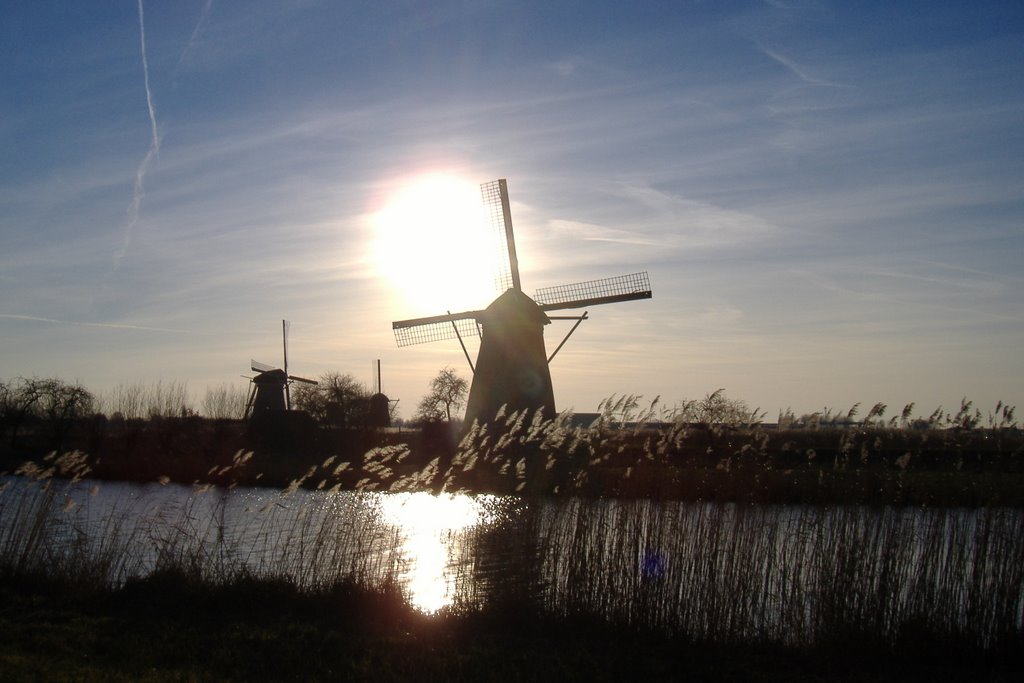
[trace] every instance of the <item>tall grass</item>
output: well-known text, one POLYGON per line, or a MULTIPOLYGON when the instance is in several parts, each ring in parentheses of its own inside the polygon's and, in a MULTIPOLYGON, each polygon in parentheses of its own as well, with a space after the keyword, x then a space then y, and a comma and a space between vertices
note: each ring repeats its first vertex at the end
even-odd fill
POLYGON ((1012 408, 1000 403, 984 425, 980 411, 965 399, 956 413, 936 412, 928 423, 912 420, 913 403, 886 421, 886 405, 877 403, 858 419, 858 405, 841 414, 829 410, 770 426, 760 423, 763 414, 716 391, 699 401, 686 401, 675 406, 662 406, 657 399, 644 406, 636 395, 613 397, 601 403, 601 411, 590 424, 581 424, 568 412, 548 421, 524 411, 500 412, 493 422, 470 425, 442 477, 445 489, 511 493, 660 498, 765 503, 801 503, 971 505, 1018 504, 1023 500, 1018 483, 1024 464, 1024 440, 1012 408))
POLYGON ((92 500, 98 489, 93 482, 86 489, 82 480, 90 471, 84 454, 73 452, 58 456, 54 453, 44 459, 45 468, 29 462, 15 473, 21 478, 4 478, 0 493, 0 559, 0 577, 42 576, 59 581, 72 582, 95 589, 102 589, 140 570, 137 559, 123 552, 137 536, 136 525, 129 523, 135 512, 132 500, 118 500, 104 518, 86 528, 70 522, 89 516, 92 500))
MULTIPOLYGON (((1012 509, 955 510, 848 507, 832 508, 574 499, 553 504, 517 508, 515 523, 504 522, 498 530, 482 528, 474 549, 484 567, 498 557, 507 574, 495 589, 505 602, 532 604, 539 612, 596 617, 615 623, 666 632, 699 640, 808 646, 830 641, 867 641, 887 647, 922 636, 983 649, 1022 643, 1024 623, 1024 514, 1012 509), (519 587, 513 600, 508 587, 519 587)), ((488 584, 476 585, 479 600, 488 597, 488 584)))
POLYGON ((3 480, 0 503, 0 578, 39 576, 79 585, 90 590, 113 590, 134 579, 158 572, 181 573, 212 584, 224 584, 248 577, 283 580, 303 590, 328 587, 342 581, 354 581, 369 588, 393 584, 396 564, 396 530, 383 522, 370 493, 341 496, 320 492, 295 495, 295 488, 278 491, 267 489, 227 489, 208 486, 180 487, 166 481, 140 486, 56 478, 52 472, 33 466, 3 480))

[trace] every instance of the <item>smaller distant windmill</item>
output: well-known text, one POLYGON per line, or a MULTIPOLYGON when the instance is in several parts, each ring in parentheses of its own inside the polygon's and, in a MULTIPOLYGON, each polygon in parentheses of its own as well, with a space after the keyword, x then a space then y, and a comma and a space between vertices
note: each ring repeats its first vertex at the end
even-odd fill
POLYGON ((251 359, 251 370, 258 374, 251 379, 252 388, 250 392, 245 411, 245 420, 267 411, 282 411, 291 410, 290 393, 290 384, 296 382, 313 385, 319 384, 313 380, 288 374, 287 336, 290 325, 286 320, 282 320, 283 354, 283 369, 251 359))
POLYGON ((381 362, 378 358, 373 365, 375 369, 373 391, 375 392, 369 397, 368 424, 371 427, 391 427, 390 414, 391 403, 398 403, 397 399, 393 401, 384 394, 382 389, 381 374, 381 362))

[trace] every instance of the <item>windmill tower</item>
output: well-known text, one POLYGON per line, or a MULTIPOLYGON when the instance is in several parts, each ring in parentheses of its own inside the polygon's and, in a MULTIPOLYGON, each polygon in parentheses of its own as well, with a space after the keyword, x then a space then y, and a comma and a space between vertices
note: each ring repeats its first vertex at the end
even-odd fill
POLYGON ((373 393, 369 399, 367 424, 372 427, 382 428, 391 427, 391 402, 398 403, 397 399, 393 401, 383 393, 381 377, 381 362, 379 359, 374 362, 374 376, 373 393))
POLYGON ((507 255, 508 269, 499 276, 500 287, 505 290, 486 309, 392 322, 398 347, 445 339, 458 338, 473 374, 466 414, 466 423, 471 424, 474 419, 484 422, 492 420, 502 405, 509 410, 542 410, 548 418, 556 415, 549 364, 578 326, 589 317, 587 311, 577 316, 548 316, 549 311, 586 308, 590 306, 651 298, 652 294, 646 272, 541 289, 532 298, 522 292, 506 180, 500 179, 481 185, 481 192, 490 222, 503 238, 503 255, 507 255), (551 355, 547 355, 544 342, 544 326, 556 319, 576 321, 551 355), (481 339, 476 366, 472 364, 462 338, 470 335, 479 335, 481 339))
POLYGON ((283 357, 283 368, 279 368, 251 359, 251 370, 257 373, 251 380, 252 388, 250 392, 245 411, 245 420, 267 411, 280 411, 291 410, 290 393, 290 384, 294 382, 316 385, 316 381, 288 374, 287 335, 290 323, 282 319, 283 357))

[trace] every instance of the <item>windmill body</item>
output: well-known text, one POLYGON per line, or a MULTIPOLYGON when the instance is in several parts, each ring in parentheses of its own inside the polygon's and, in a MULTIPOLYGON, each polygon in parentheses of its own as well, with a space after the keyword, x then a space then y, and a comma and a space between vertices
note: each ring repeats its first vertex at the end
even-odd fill
POLYGON ((504 405, 506 412, 525 410, 532 412, 541 411, 547 418, 556 415, 549 363, 586 316, 549 316, 547 312, 647 298, 652 296, 646 272, 543 289, 532 298, 523 293, 520 282, 506 181, 502 179, 480 186, 493 224, 503 235, 502 248, 506 250, 509 270, 500 279, 506 290, 485 309, 393 322, 393 328, 399 346, 439 340, 479 335, 481 340, 475 369, 463 343, 463 350, 474 373, 464 422, 469 426, 474 420, 484 423, 492 421, 504 405), (551 356, 546 355, 543 329, 554 319, 570 319, 577 321, 551 356))
POLYGON ((391 401, 383 391, 381 379, 381 367, 379 358, 376 362, 376 372, 374 386, 374 393, 369 397, 368 404, 368 413, 367 420, 368 426, 378 428, 386 428, 391 426, 391 401))
POLYGON ((274 369, 258 373, 252 380, 253 388, 253 395, 251 401, 251 411, 253 415, 267 411, 283 411, 287 409, 285 390, 288 382, 287 376, 282 369, 274 369))
POLYGON ((478 318, 481 328, 481 341, 467 405, 466 422, 471 424, 474 418, 482 421, 495 415, 504 404, 508 412, 521 409, 542 410, 547 417, 553 417, 555 410, 552 384, 544 341, 544 327, 551 322, 548 316, 530 297, 513 288, 498 297, 478 318))

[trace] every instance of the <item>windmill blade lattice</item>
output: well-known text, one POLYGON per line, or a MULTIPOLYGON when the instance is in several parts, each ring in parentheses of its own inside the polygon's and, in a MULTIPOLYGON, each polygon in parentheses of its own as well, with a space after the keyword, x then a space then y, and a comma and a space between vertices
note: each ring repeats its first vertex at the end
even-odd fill
POLYGON ((538 289, 535 294, 534 299, 544 311, 576 308, 641 299, 650 299, 652 295, 647 271, 608 278, 538 289))
POLYGON ((496 288, 500 293, 512 288, 521 290, 517 256, 515 247, 506 179, 499 179, 481 185, 481 195, 485 207, 487 219, 494 230, 501 258, 499 262, 499 270, 495 277, 496 288))
POLYGON ((255 372, 267 372, 279 369, 278 367, 264 363, 251 359, 251 370, 255 372))
POLYGON ((464 337, 480 336, 480 332, 476 318, 480 311, 478 311, 393 322, 393 329, 398 348, 418 344, 464 337))

